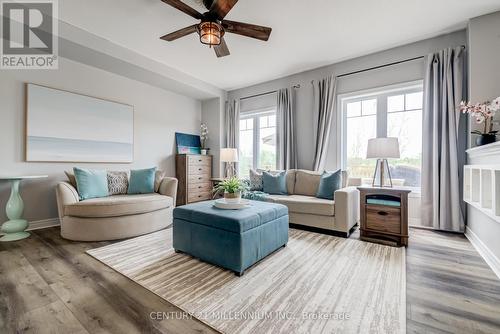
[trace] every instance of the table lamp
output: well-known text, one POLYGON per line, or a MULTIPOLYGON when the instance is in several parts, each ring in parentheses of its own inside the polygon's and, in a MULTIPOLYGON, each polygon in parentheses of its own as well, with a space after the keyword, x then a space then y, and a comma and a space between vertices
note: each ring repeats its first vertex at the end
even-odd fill
POLYGON ((368 143, 367 154, 367 159, 376 158, 377 162, 373 178, 372 186, 384 187, 385 181, 385 174, 386 170, 389 180, 389 187, 393 187, 389 166, 387 160, 389 158, 400 158, 400 155, 398 138, 390 137, 385 138, 375 138, 369 139, 368 143), (376 184, 377 175, 378 170, 380 175, 379 184, 376 184))
POLYGON ((235 163, 239 162, 238 161, 238 150, 235 148, 222 148, 220 152, 220 161, 226 163, 226 167, 225 174, 226 172, 226 177, 230 178, 236 175, 235 163))

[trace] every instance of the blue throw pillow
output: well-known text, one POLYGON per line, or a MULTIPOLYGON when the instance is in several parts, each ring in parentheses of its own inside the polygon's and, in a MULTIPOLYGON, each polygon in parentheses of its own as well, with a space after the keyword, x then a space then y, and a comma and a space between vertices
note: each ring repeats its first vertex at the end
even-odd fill
POLYGON ((131 170, 128 190, 128 194, 141 194, 154 193, 154 185, 155 179, 156 167, 153 168, 137 170, 131 170))
POLYGON ((277 195, 287 195, 286 178, 286 171, 283 171, 276 174, 272 174, 265 171, 263 173, 263 192, 265 193, 277 195))
POLYGON ((342 187, 341 173, 340 169, 334 172, 324 172, 321 177, 320 182, 316 196, 318 198, 333 200, 335 191, 342 187))
POLYGON ((107 172, 104 170, 95 170, 83 169, 75 167, 73 169, 75 177, 80 200, 84 200, 93 198, 106 197, 108 196, 108 191, 107 172))

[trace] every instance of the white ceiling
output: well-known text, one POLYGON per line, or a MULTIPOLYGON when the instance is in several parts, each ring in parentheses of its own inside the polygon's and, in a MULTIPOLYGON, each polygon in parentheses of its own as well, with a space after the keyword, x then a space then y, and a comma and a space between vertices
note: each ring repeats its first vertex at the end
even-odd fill
MULTIPOLYGON (((408 43, 464 28, 469 18, 500 10, 500 0, 306 0, 240 0, 228 15, 227 19, 269 26, 273 28, 270 41, 264 42, 231 34, 226 34, 226 40, 232 55, 224 58, 217 58, 212 50, 199 43, 196 33, 170 43, 158 39, 162 35, 195 23, 195 19, 157 0, 59 0, 59 18, 66 22, 221 88, 229 90, 246 86, 408 43)), ((201 11, 199 0, 185 0, 186 3, 201 11)))

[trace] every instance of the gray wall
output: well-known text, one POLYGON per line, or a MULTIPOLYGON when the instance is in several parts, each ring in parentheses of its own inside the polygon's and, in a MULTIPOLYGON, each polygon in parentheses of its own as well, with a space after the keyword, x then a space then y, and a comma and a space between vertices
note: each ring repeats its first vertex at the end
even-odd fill
MULTIPOLYGON (((296 90, 296 105, 298 157, 300 168, 312 169, 314 139, 313 94, 311 80, 317 80, 332 74, 337 75, 427 54, 448 47, 453 47, 466 44, 466 34, 463 30, 457 32, 422 41, 324 67, 249 87, 228 92, 228 99, 236 99, 300 84, 301 88, 296 90)), ((339 94, 399 83, 423 79, 424 73, 423 60, 418 60, 376 70, 370 71, 346 77, 339 79, 338 92, 339 94)), ((336 133, 337 129, 334 125, 326 169, 334 169, 341 163, 337 161, 336 146, 337 148, 336 133)), ((254 100, 252 104, 258 108, 260 103, 254 100)), ((261 103, 266 104, 268 98, 263 98, 261 103)), ((245 103, 249 103, 248 99, 245 103)))
MULTIPOLYGON (((494 13, 471 19, 469 23, 468 31, 469 47, 469 76, 470 80, 469 91, 470 100, 475 103, 490 100, 500 95, 500 11, 494 13)), ((495 117, 496 124, 495 129, 500 131, 500 111, 495 117)), ((471 128, 482 130, 481 126, 471 122, 471 128)), ((476 135, 472 135, 470 146, 475 146, 476 135)))
POLYGON ((202 107, 201 118, 203 123, 207 125, 209 133, 209 136, 207 144, 210 149, 209 154, 213 155, 213 177, 220 177, 220 173, 221 169, 219 155, 220 157, 220 148, 224 147, 223 138, 224 138, 223 131, 223 116, 224 97, 202 101, 202 107))
MULTIPOLYGON (((490 14, 472 19, 469 24, 469 45, 470 64, 469 68, 470 76, 470 99, 474 102, 488 100, 500 95, 500 12, 490 14)), ((500 262, 500 224, 472 207, 468 205, 468 224, 467 229, 472 231, 483 243, 500 262)), ((492 156, 467 162, 470 164, 491 164, 500 165, 500 156, 492 156)), ((497 123, 496 130, 500 129, 497 123)), ((500 115, 495 118, 498 120, 500 115)))
MULTIPOLYGON (((168 175, 175 175, 174 159, 175 149, 174 131, 198 133, 201 119, 201 102, 195 99, 167 91, 157 87, 103 70, 66 59, 60 58, 59 70, 37 70, 1 71, 0 78, 0 158, 0 175, 35 174, 49 174, 49 180, 23 182, 21 192, 25 202, 25 217, 33 222, 57 217, 54 187, 57 181, 66 179, 63 172, 75 166, 119 170, 156 166, 166 171, 168 175), (24 128, 25 124, 24 99, 24 82, 30 82, 133 105, 135 109, 134 164, 111 164, 37 163, 24 163, 24 128)), ((9 185, 3 182, 0 185, 0 222, 6 220, 3 208, 9 196, 9 185)))

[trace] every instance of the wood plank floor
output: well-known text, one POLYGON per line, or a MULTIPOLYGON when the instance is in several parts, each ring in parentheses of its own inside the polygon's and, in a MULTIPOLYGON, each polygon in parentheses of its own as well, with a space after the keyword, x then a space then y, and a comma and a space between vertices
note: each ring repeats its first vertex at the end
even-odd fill
MULTIPOLYGON (((181 316, 180 310, 85 254, 86 250, 106 245, 108 242, 92 243, 69 242, 60 237, 58 227, 33 232, 32 237, 19 242, 0 244, 0 333, 211 333, 215 331, 195 319, 181 316), (150 312, 175 312, 180 316, 169 319, 155 320, 150 318, 150 312)), ((407 333, 500 333, 500 281, 464 237, 460 235, 412 229, 407 255, 407 333)), ((354 233, 352 238, 356 238, 358 234, 354 233)))

